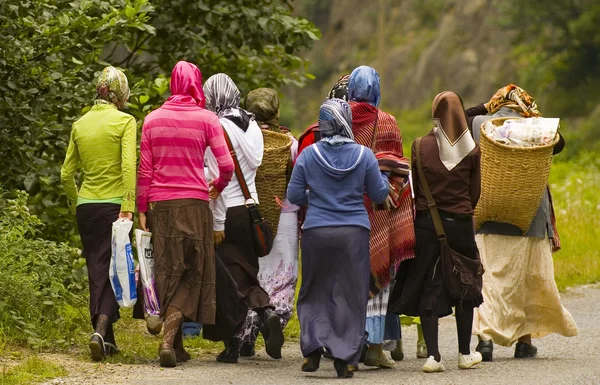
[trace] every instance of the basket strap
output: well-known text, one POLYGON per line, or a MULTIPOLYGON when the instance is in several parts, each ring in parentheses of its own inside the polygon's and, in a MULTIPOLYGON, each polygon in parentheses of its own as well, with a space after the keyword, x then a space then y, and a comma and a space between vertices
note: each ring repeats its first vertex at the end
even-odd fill
POLYGON ((439 240, 445 240, 446 236, 441 218, 436 204, 423 171, 421 161, 421 157, 420 146, 422 138, 421 137, 416 140, 416 153, 417 167, 420 184, 424 192, 435 228, 437 235, 439 240))
POLYGON ((230 138, 227 132, 223 126, 224 136, 232 158, 235 166, 235 171, 236 177, 241 188, 243 194, 246 201, 253 199, 248 188, 246 181, 238 161, 237 155, 230 138))

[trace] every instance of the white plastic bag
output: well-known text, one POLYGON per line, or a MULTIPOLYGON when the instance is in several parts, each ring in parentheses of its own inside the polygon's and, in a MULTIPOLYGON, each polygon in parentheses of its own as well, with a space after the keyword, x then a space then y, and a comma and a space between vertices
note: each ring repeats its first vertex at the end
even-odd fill
POLYGON ((159 334, 162 327, 162 320, 160 317, 160 307, 156 289, 156 283, 154 273, 154 265, 153 250, 151 240, 152 233, 137 229, 135 231, 136 245, 140 274, 140 280, 142 285, 143 295, 143 309, 148 329, 152 334, 159 334))
POLYGON ((137 296, 135 276, 135 269, 132 248, 129 235, 133 225, 133 222, 125 218, 113 222, 112 231, 112 254, 109 271, 109 278, 117 301, 120 307, 127 308, 133 307, 137 300, 137 296))

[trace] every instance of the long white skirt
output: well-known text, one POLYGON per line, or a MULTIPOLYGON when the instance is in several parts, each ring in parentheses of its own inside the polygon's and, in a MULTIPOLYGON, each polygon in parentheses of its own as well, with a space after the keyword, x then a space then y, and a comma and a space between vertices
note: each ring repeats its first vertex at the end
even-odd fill
POLYGON ((483 234, 475 236, 485 271, 483 279, 483 291, 484 303, 479 307, 474 309, 473 334, 485 340, 492 340, 496 345, 511 346, 522 336, 531 334, 532 338, 541 338, 549 334, 556 333, 568 337, 577 335, 579 331, 572 316, 562 304, 554 276, 554 268, 550 240, 538 238, 483 234))

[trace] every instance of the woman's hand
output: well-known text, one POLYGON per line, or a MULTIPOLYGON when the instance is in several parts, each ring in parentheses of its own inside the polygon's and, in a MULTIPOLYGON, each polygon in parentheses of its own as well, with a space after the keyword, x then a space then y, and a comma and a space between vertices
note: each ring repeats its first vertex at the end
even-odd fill
POLYGON ((133 220, 133 212, 125 211, 121 211, 118 216, 119 220, 120 219, 126 218, 130 220, 130 221, 133 220))
POLYGON ((225 232, 223 231, 213 231, 213 239, 214 247, 216 248, 220 246, 225 238, 225 232))
POLYGON ((215 200, 219 198, 220 194, 220 193, 215 187, 211 181, 209 184, 209 198, 214 201, 215 200))
POLYGON ((151 231, 146 227, 147 220, 147 217, 145 212, 139 212, 138 215, 138 227, 142 230, 147 232, 151 231))

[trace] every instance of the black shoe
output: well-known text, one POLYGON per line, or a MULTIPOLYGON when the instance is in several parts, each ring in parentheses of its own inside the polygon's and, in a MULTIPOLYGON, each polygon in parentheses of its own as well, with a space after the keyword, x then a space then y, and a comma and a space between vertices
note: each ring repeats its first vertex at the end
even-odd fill
POLYGON ((514 358, 518 359, 527 358, 533 358, 537 356, 537 349, 535 346, 524 343, 518 342, 515 349, 514 358))
POLYGON ((249 342, 243 342, 240 349, 239 356, 246 357, 251 357, 255 356, 255 347, 253 343, 249 342))
POLYGON ((317 350, 311 353, 306 357, 301 369, 304 372, 315 372, 319 369, 321 356, 322 352, 320 349, 317 350))
POLYGON ((334 359, 334 358, 330 352, 330 351, 326 349, 323 355, 323 358, 330 359, 334 359))
POLYGON ((236 338, 232 338, 231 340, 224 342, 225 350, 218 355, 216 359, 218 362, 227 363, 238 363, 239 352, 240 346, 240 340, 236 338))
POLYGON ((265 346, 267 354, 274 359, 281 359, 281 349, 284 343, 284 336, 280 319, 270 308, 265 310, 262 318, 263 328, 263 336, 265 339, 265 346))
POLYGON ((353 371, 351 371, 347 362, 343 360, 339 359, 335 359, 334 362, 334 367, 337 373, 337 377, 340 378, 352 378, 354 374, 353 371))
POLYGON ((98 333, 94 333, 91 338, 89 342, 89 346, 92 360, 96 362, 102 361, 105 357, 105 353, 103 337, 98 333))
POLYGON ((362 348, 361 357, 360 355, 359 361, 360 363, 364 363, 367 351, 368 351, 368 345, 364 344, 362 348))
POLYGON ((490 341, 481 340, 478 344, 476 348, 476 351, 481 353, 482 357, 483 362, 491 362, 493 359, 493 343, 494 342, 490 341))

